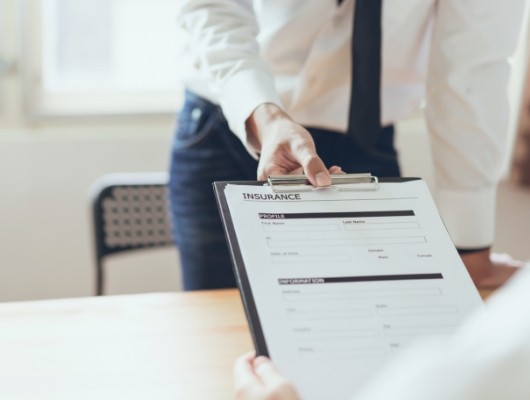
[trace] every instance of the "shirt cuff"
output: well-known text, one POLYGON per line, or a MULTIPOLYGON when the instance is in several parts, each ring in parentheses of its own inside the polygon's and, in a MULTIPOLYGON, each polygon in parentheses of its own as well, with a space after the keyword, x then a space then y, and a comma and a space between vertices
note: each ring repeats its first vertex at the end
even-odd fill
POLYGON ((436 202, 447 229, 455 246, 460 249, 481 248, 491 246, 494 240, 495 216, 496 194, 496 188, 478 191, 463 191, 442 189, 438 189, 435 196, 436 202))
POLYGON ((247 134, 245 126, 245 122, 253 111, 260 105, 264 103, 273 103, 281 107, 282 105, 280 98, 275 88, 274 81, 271 75, 265 71, 257 69, 247 70, 243 70, 230 77, 224 84, 221 89, 221 94, 219 98, 219 102, 230 128, 241 140, 251 155, 257 159, 257 150, 250 145, 247 139, 247 134))

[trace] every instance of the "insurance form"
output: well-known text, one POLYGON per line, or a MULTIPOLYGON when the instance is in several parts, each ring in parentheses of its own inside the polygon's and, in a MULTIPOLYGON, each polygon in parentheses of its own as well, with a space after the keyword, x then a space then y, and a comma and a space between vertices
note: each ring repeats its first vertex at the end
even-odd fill
POLYGON ((483 303, 448 235, 425 183, 419 180, 399 183, 381 183, 377 191, 339 191, 335 189, 317 190, 294 193, 273 193, 269 187, 226 184, 224 191, 244 267, 259 320, 258 330, 270 356, 279 369, 292 381, 303 399, 349 399, 364 382, 390 359, 416 340, 429 335, 446 335, 452 332, 463 318, 483 303))

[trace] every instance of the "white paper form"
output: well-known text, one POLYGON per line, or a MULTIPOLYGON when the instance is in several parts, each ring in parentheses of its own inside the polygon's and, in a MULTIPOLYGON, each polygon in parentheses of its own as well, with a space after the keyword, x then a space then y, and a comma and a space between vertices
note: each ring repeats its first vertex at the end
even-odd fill
POLYGON ((451 333, 462 319, 482 302, 443 224, 425 183, 419 180, 401 183, 382 183, 378 191, 340 191, 331 189, 306 192, 274 194, 269 187, 226 185, 225 194, 270 356, 281 371, 293 381, 303 399, 348 399, 363 382, 390 358, 419 337, 451 333))

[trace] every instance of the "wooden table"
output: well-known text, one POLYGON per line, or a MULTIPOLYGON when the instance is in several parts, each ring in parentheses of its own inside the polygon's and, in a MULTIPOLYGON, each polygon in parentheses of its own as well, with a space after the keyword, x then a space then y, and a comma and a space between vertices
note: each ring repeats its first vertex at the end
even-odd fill
POLYGON ((220 291, 131 295, 0 304, 0 399, 27 400, 97 399, 128 400, 140 399, 159 400, 232 399, 232 365, 237 356, 253 348, 238 293, 234 290, 220 291))
POLYGON ((81 400, 131 400, 140 399, 159 400, 232 399, 232 365, 237 356, 253 348, 238 293, 234 290, 219 291, 117 296, 0 304, 0 399, 29 400, 81 400))

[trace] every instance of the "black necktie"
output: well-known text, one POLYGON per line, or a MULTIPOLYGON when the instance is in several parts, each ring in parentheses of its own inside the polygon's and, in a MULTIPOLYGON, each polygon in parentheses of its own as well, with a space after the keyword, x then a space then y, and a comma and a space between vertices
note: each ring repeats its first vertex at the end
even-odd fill
POLYGON ((348 129, 348 135, 358 143, 363 150, 373 151, 381 129, 380 118, 380 91, 381 69, 381 24, 382 0, 356 0, 354 14, 352 45, 352 72, 351 95, 348 129))

